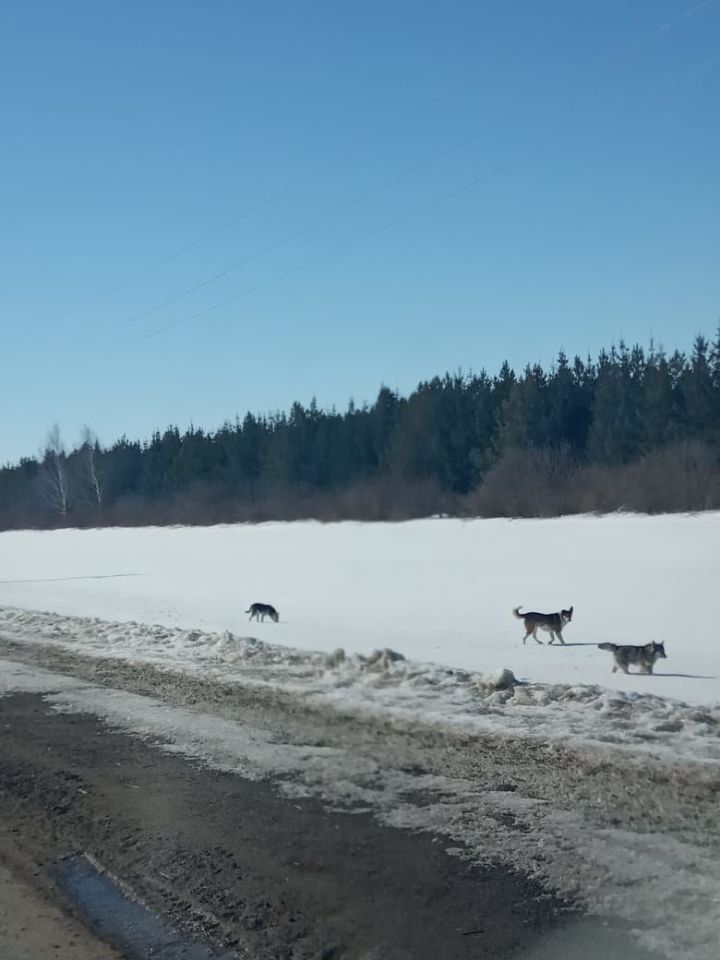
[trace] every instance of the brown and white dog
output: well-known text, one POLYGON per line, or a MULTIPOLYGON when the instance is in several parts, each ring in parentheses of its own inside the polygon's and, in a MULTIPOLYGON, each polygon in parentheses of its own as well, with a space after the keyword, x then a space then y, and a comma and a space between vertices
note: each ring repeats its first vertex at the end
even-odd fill
POLYGON ((521 613, 521 607, 513 608, 514 616, 523 620, 526 633, 523 639, 523 644, 527 642, 528 637, 532 635, 536 642, 542 644, 542 641, 538 639, 537 634, 538 628, 551 633, 550 644, 557 638, 564 644, 562 633, 563 628, 573 619, 573 606, 558 612, 552 613, 529 612, 521 613))

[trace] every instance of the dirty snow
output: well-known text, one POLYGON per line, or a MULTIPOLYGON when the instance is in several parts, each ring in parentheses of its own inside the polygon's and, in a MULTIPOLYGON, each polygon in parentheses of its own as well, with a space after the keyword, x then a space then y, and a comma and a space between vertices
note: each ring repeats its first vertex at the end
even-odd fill
POLYGON ((99 620, 0 608, 0 637, 31 646, 48 645, 88 656, 144 663, 225 684, 268 685, 341 710, 359 714, 393 716, 410 722, 444 724, 472 733, 493 732, 598 745, 655 754, 671 760, 681 758, 720 764, 720 704, 701 707, 634 691, 611 691, 597 685, 547 684, 518 681, 511 669, 482 673, 409 660, 388 648, 365 654, 351 654, 339 649, 330 654, 288 648, 249 637, 133 623, 110 623, 99 620))
POLYGON ((594 829, 581 808, 560 809, 546 799, 518 794, 472 779, 404 771, 342 746, 282 743, 270 731, 125 692, 97 686, 27 665, 4 660, 0 678, 0 697, 15 692, 43 694, 46 701, 59 712, 94 713, 112 727, 152 740, 159 747, 250 778, 283 777, 277 787, 291 797, 315 796, 337 809, 372 811, 382 822, 405 829, 432 831, 448 853, 487 862, 499 859, 544 880, 555 891, 580 900, 596 916, 609 924, 628 924, 640 944, 671 960, 681 955, 689 960, 715 960, 720 913, 720 862, 712 845, 624 828, 594 829))

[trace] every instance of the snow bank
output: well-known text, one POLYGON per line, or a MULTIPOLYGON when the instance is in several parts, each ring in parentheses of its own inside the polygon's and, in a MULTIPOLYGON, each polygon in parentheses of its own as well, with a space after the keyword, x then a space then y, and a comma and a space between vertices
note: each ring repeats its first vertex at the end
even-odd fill
POLYGON ((509 668, 487 674, 410 660, 388 648, 365 655, 336 650, 331 654, 293 649, 229 632, 215 633, 136 623, 112 623, 99 620, 3 608, 0 612, 0 637, 28 645, 53 645, 78 654, 142 663, 227 684, 263 684, 327 704, 345 712, 393 716, 417 724, 446 724, 472 733, 491 732, 651 752, 665 758, 720 763, 720 704, 698 707, 687 703, 636 692, 609 691, 598 685, 534 683, 518 679, 509 668))

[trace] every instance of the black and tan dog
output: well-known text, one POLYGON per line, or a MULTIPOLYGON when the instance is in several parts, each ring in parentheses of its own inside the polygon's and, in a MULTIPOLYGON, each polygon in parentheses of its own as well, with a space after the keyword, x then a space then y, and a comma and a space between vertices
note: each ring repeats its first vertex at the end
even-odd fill
POLYGON ((523 641, 524 645, 531 634, 536 642, 542 644, 542 641, 538 639, 537 634, 539 628, 552 634, 549 643, 553 643, 554 639, 559 639, 561 643, 565 642, 562 637, 562 630, 573 618, 573 606, 558 612, 552 613, 529 612, 521 613, 521 607, 513 608, 514 616, 523 620, 526 632, 523 641))

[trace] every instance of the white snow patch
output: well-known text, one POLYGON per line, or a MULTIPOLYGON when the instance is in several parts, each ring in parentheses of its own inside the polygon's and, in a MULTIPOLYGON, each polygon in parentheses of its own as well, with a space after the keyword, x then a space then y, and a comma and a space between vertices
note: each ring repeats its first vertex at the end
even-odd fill
POLYGON ((652 693, 698 704, 720 702, 720 648, 708 609, 720 581, 720 512, 696 515, 575 517, 535 521, 434 519, 395 524, 299 523, 197 527, 0 532, 0 605, 90 617, 241 636, 251 632, 244 612, 254 600, 273 603, 280 611, 280 623, 253 624, 254 635, 303 650, 369 652, 375 648, 398 650, 415 662, 436 662, 482 674, 510 665, 518 677, 545 684, 598 685, 625 693, 652 693), (520 603, 526 608, 552 611, 574 604, 575 616, 564 632, 568 646, 522 643, 523 628, 510 611, 520 603), (669 659, 658 662, 655 676, 611 674, 612 656, 596 649, 599 642, 641 643, 665 640, 669 659))

